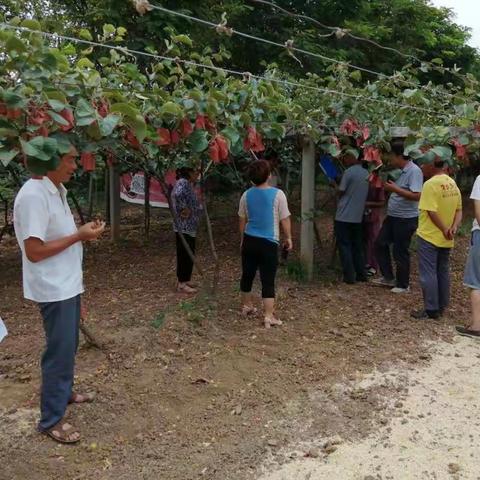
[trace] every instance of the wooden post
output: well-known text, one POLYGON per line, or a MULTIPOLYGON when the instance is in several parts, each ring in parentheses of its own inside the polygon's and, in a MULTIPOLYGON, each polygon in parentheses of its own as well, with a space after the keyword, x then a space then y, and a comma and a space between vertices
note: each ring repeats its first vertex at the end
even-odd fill
POLYGON ((314 230, 313 217, 315 205, 315 143, 308 137, 304 137, 303 142, 302 169, 301 211, 302 224, 301 225, 301 260, 305 267, 308 280, 312 280, 313 276, 314 258, 314 230))
POLYGON ((109 167, 109 172, 110 186, 109 190, 110 196, 110 216, 111 236, 111 240, 116 243, 120 238, 120 178, 118 166, 113 165, 109 167))

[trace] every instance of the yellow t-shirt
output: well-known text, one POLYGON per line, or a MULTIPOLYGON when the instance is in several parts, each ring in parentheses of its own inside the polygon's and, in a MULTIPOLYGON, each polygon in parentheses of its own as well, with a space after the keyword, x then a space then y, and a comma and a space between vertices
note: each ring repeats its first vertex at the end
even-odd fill
POLYGON ((420 214, 417 235, 423 239, 440 248, 451 248, 454 244, 454 240, 447 240, 439 228, 431 221, 428 211, 435 212, 439 215, 445 226, 450 227, 454 220, 456 211, 462 208, 462 199, 460 191, 452 178, 445 174, 441 174, 433 177, 424 184, 419 204, 420 214))

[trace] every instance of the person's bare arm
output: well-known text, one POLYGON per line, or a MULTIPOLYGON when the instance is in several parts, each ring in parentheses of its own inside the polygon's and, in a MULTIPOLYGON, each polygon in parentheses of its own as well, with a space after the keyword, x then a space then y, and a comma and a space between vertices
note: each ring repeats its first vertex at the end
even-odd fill
POLYGON ((366 203, 366 207, 371 208, 380 208, 384 206, 385 204, 385 202, 379 201, 378 202, 372 201, 367 201, 366 203))
POLYGON ((460 210, 457 210, 452 224, 450 228, 450 230, 452 238, 457 233, 458 229, 461 224, 463 217, 462 209, 458 209, 460 210))
POLYGON ((99 237, 105 228, 105 222, 89 222, 79 228, 77 232, 73 234, 56 240, 45 242, 38 238, 34 237, 30 237, 24 241, 25 253, 27 257, 31 262, 36 263, 58 254, 65 250, 74 244, 80 241, 86 241, 93 240, 99 237))
POLYGON ((408 200, 414 201, 416 202, 420 200, 421 193, 419 192, 412 192, 409 190, 407 190, 397 186, 394 182, 390 181, 385 184, 385 190, 389 192, 393 192, 396 193, 404 198, 408 200))
POLYGON ((450 230, 450 227, 445 225, 437 212, 429 211, 427 211, 428 214, 431 220, 434 224, 443 234, 446 239, 451 240, 452 238, 450 230))
POLYGON ((291 230, 291 219, 292 218, 288 217, 280 221, 285 238, 285 245, 286 249, 290 251, 291 250, 293 249, 293 244, 291 230))

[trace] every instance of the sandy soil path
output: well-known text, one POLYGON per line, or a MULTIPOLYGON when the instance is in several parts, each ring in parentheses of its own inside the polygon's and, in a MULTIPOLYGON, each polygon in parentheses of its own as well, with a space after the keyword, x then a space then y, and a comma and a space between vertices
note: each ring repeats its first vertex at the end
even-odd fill
MULTIPOLYGON (((392 397, 386 407, 391 414, 388 423, 360 442, 342 439, 340 444, 329 448, 328 439, 320 439, 310 445, 302 445, 296 460, 284 464, 280 469, 265 472, 258 480, 334 480, 398 480, 421 479, 429 480, 466 479, 471 480, 480 479, 480 419, 479 415, 480 397, 480 342, 463 338, 455 338, 453 344, 442 342, 431 346, 431 360, 428 365, 412 370, 402 367, 382 373, 378 372, 365 377, 354 384, 338 388, 367 389, 382 385, 401 387, 404 393, 397 398, 392 397), (325 444, 332 453, 325 453, 325 444)), ((340 443, 339 438, 332 443, 340 443)))

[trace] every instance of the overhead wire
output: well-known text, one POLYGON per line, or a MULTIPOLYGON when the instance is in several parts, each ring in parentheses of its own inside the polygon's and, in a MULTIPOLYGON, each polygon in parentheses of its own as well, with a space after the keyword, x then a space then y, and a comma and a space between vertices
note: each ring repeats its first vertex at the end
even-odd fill
POLYGON ((246 77, 284 85, 318 92, 343 96, 348 98, 363 99, 396 107, 418 111, 443 117, 445 114, 432 109, 401 103, 360 94, 353 94, 332 89, 309 85, 273 77, 268 77, 217 66, 204 64, 176 57, 171 57, 127 48, 116 45, 107 44, 60 34, 47 32, 20 26, 16 26, 0 22, 0 27, 6 29, 15 30, 37 34, 56 40, 61 39, 76 43, 97 47, 105 48, 117 51, 134 56, 144 56, 150 58, 202 68, 227 73, 245 78, 246 77))
POLYGON ((421 64, 427 65, 440 71, 449 73, 464 80, 469 80, 466 76, 442 66, 427 60, 423 60, 417 56, 403 52, 395 48, 383 45, 369 38, 355 35, 348 29, 344 29, 340 27, 329 26, 312 17, 305 15, 292 12, 278 5, 272 1, 266 0, 249 0, 255 3, 262 4, 269 6, 280 11, 286 15, 309 21, 325 29, 328 29, 340 33, 344 36, 350 37, 356 40, 369 43, 381 49, 393 52, 405 58, 409 58, 421 64))
MULTIPOLYGON (((281 48, 284 50, 291 51, 323 60, 327 62, 332 63, 373 75, 385 79, 393 79, 394 76, 356 65, 345 61, 332 58, 324 55, 299 48, 287 43, 288 41, 284 44, 261 37, 256 36, 231 28, 231 33, 241 37, 281 48)), ((156 10, 175 16, 182 18, 214 28, 219 27, 219 24, 177 11, 172 10, 150 3, 151 9, 156 10)), ((420 88, 432 92, 432 88, 427 85, 420 85, 403 78, 403 82, 416 88, 420 88)), ((435 92, 450 98, 456 98, 465 101, 466 99, 458 95, 447 92, 435 92)), ((401 53, 397 50, 389 47, 384 47, 370 40, 370 43, 387 50, 392 50, 401 53)), ((257 0, 261 3, 265 3, 273 6, 274 4, 261 0, 257 0)), ((305 17, 315 21, 309 17, 298 15, 302 18, 305 17)), ((325 36, 329 37, 336 33, 335 32, 325 36)), ((284 8, 278 7, 281 10, 287 12, 284 8)), ((323 27, 334 29, 334 27, 323 27)), ((358 38, 352 35, 353 38, 358 38)), ((291 14, 295 16, 298 14, 291 14)))

